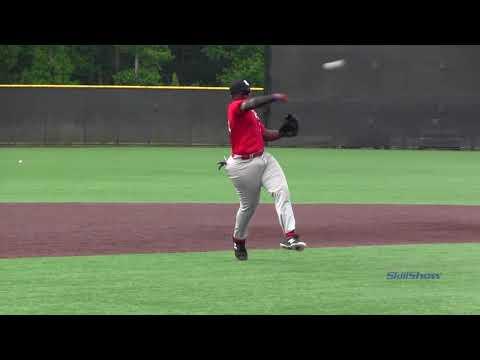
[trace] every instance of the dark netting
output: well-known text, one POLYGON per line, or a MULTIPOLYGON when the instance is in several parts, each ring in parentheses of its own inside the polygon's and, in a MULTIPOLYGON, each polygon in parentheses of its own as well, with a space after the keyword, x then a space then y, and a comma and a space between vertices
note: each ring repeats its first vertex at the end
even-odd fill
POLYGON ((358 45, 329 46, 271 46, 268 91, 273 92, 286 92, 289 96, 289 103, 272 105, 268 120, 270 127, 277 128, 285 114, 292 111, 300 117, 302 128, 298 138, 281 140, 277 145, 292 145, 361 147, 476 148, 480 131, 476 118, 479 114, 478 97, 480 93, 480 72, 476 71, 480 60, 480 46, 468 45, 423 46, 391 45, 364 46, 358 45), (345 58, 346 66, 328 71, 322 68, 322 64, 345 58))
POLYGON ((0 144, 123 144, 228 145, 226 110, 230 98, 228 90, 202 90, 83 88, 2 88, 0 100, 0 144))

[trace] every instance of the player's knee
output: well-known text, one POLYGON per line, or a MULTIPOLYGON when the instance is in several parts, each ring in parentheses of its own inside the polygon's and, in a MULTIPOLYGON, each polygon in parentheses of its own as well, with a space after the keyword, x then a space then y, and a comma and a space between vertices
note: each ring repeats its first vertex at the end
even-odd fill
POLYGON ((242 204, 239 209, 240 212, 245 213, 249 213, 253 211, 254 211, 255 207, 253 204, 242 204))
POLYGON ((290 195, 289 190, 287 185, 283 185, 275 191, 272 194, 275 199, 281 201, 285 201, 289 199, 290 195))

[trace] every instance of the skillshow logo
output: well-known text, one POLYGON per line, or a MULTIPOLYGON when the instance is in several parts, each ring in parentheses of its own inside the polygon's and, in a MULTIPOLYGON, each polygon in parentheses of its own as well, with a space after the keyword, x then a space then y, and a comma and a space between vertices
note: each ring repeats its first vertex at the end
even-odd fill
POLYGON ((440 273, 431 273, 411 272, 388 272, 386 278, 388 280, 438 280, 442 277, 440 273))

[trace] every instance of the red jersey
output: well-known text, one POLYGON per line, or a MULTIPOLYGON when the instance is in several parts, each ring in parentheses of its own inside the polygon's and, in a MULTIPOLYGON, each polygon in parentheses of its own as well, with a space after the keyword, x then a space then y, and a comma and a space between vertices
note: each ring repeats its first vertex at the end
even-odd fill
POLYGON ((263 151, 264 149, 264 141, 263 136, 265 128, 254 109, 243 111, 239 108, 246 98, 240 98, 232 101, 228 106, 227 114, 228 118, 228 128, 230 136, 230 140, 232 149, 232 154, 239 155, 247 155, 263 151))

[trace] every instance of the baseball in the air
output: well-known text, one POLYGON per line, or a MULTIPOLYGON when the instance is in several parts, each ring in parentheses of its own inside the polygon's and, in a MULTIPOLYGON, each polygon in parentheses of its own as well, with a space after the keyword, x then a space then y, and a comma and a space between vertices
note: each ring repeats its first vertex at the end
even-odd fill
POLYGON ((334 61, 325 63, 322 65, 323 69, 328 70, 336 69, 339 68, 343 67, 346 63, 347 62, 343 59, 341 59, 334 61))
POLYGON ((18 160, 18 163, 21 164, 23 163, 23 160, 18 160))

